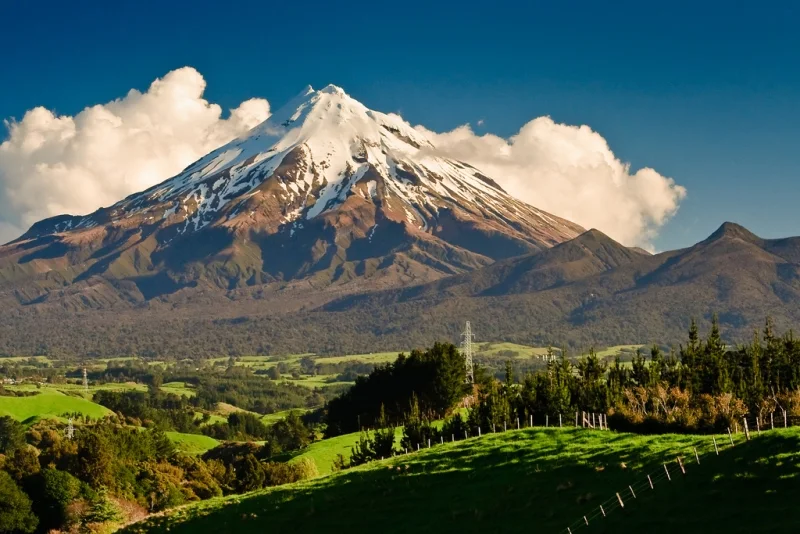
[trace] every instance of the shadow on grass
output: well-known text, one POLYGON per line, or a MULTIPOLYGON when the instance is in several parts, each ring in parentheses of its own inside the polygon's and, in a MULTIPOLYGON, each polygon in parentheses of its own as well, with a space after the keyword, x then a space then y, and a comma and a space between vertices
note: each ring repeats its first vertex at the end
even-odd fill
POLYGON ((330 477, 238 497, 205 502, 129 527, 125 532, 215 533, 310 532, 561 532, 585 514, 591 516, 603 502, 668 462, 677 470, 676 454, 684 455, 687 475, 674 474, 671 482, 659 481, 655 491, 646 490, 604 519, 592 520, 591 532, 700 533, 799 532, 789 511, 800 492, 796 479, 800 468, 800 433, 793 431, 766 433, 753 441, 722 448, 719 456, 714 455, 710 436, 642 436, 574 430, 533 429, 486 436, 387 460, 330 477), (693 446, 703 455, 699 465, 694 461, 693 446))

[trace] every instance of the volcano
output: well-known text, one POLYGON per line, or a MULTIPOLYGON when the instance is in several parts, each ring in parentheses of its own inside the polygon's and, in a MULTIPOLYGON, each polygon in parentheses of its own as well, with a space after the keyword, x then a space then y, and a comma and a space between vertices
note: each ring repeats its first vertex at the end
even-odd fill
POLYGON ((179 174, 147 190, 85 216, 62 215, 39 222, 17 240, 0 248, 0 292, 5 285, 5 301, 24 305, 58 301, 74 308, 116 306, 163 298, 189 288, 230 290, 272 284, 288 284, 353 291, 413 285, 479 269, 503 259, 544 250, 582 234, 583 227, 519 201, 505 192, 496 181, 471 165, 441 156, 431 138, 396 115, 372 111, 331 84, 319 91, 308 87, 262 124, 188 166, 179 174))

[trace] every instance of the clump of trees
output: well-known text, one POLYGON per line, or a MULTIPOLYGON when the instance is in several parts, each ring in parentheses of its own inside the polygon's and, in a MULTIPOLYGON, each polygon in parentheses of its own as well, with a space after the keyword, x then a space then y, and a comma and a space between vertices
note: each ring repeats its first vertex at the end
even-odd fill
POLYGON ((414 395, 420 411, 432 417, 442 417, 468 393, 469 388, 465 383, 465 369, 463 359, 454 345, 437 343, 426 351, 414 350, 407 356, 401 353, 395 362, 377 367, 367 376, 359 376, 351 389, 328 403, 326 421, 326 437, 334 436, 376 426, 383 410, 386 421, 395 424, 401 424, 414 395))
MULTIPOLYGON (((28 533, 75 529, 91 532, 102 530, 104 525, 119 521, 133 513, 143 515, 192 501, 301 480, 316 475, 316 465, 310 460, 287 463, 278 460, 278 453, 306 447, 312 435, 299 416, 291 414, 265 431, 266 444, 246 443, 224 444, 199 457, 178 452, 163 430, 156 426, 145 428, 130 426, 117 416, 94 422, 85 418, 76 420, 74 439, 67 438, 63 424, 56 421, 41 421, 28 429, 10 417, 0 417, 0 532, 28 533)), ((246 428, 253 414, 231 414, 228 422, 236 428, 246 428)), ((146 410, 163 410, 149 405, 146 410)))

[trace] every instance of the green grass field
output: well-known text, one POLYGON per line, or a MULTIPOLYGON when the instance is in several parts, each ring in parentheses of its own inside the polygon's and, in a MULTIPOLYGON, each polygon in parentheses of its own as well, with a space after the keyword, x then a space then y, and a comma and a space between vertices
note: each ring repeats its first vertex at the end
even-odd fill
POLYGON ((632 532, 697 534, 711 532, 750 534, 754 532, 797 533, 795 504, 800 494, 800 429, 766 432, 747 444, 741 434, 733 448, 719 435, 720 456, 714 455, 710 436, 661 435, 645 436, 573 429, 523 429, 444 445, 306 482, 197 503, 128 527, 124 532, 216 533, 231 532, 241 533, 282 532, 300 528, 306 532, 359 532, 378 529, 383 533, 428 532, 566 532, 569 525, 573 532, 632 532), (657 477, 666 462, 671 468, 671 481, 657 477), (681 475, 675 456, 683 455, 687 475, 681 475), (645 475, 652 473, 656 489, 650 490, 645 475), (695 462, 692 447, 698 447, 702 463, 695 462), (623 510, 617 505, 616 491, 626 502, 623 510), (638 488, 636 500, 631 497, 628 485, 638 488), (603 504, 609 516, 603 518, 598 507, 603 504), (590 527, 583 526, 583 515, 590 519, 590 527))
MULTIPOLYGON (((397 351, 381 352, 327 357, 318 357, 315 359, 317 363, 327 363, 334 364, 357 361, 373 363, 383 363, 394 362, 399 354, 404 351, 397 351)), ((408 350, 404 352, 408 355, 408 350)))
POLYGON ((278 421, 284 418, 292 412, 296 412, 299 416, 311 410, 310 409, 304 408, 297 408, 295 409, 286 410, 265 415, 260 418, 262 422, 268 425, 273 424, 278 421))
POLYGON ((161 390, 166 393, 171 393, 188 397, 192 397, 196 395, 196 391, 190 386, 183 382, 168 382, 161 385, 161 390))
MULTIPOLYGON (((324 440, 318 441, 313 443, 299 454, 293 457, 291 461, 296 461, 304 458, 308 458, 314 461, 321 476, 331 474, 334 461, 339 453, 346 459, 350 457, 353 446, 359 441, 360 433, 352 433, 324 440)), ((402 437, 402 427, 396 429, 397 443, 402 437)))
POLYGON ((166 432, 167 436, 176 446, 179 451, 191 454, 201 454, 219 445, 220 442, 215 439, 205 435, 191 434, 176 432, 166 432))
POLYGON ((35 396, 19 397, 10 397, 0 396, 0 416, 7 415, 23 422, 46 418, 57 418, 67 412, 78 412, 96 419, 112 413, 108 409, 83 398, 67 395, 53 389, 43 388, 41 392, 35 396))

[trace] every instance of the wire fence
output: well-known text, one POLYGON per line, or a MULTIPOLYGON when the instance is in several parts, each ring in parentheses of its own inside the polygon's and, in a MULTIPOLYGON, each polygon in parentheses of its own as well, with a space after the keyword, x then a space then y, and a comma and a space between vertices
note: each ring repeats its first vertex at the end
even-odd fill
POLYGON ((570 525, 560 531, 559 534, 572 534, 588 528, 609 515, 634 503, 638 495, 655 490, 665 481, 669 483, 675 478, 687 476, 687 467, 700 464, 719 456, 720 452, 736 446, 741 446, 764 433, 777 429, 800 425, 800 416, 790 416, 786 411, 762 416, 753 416, 745 417, 734 423, 734 429, 728 428, 725 435, 709 435, 710 443, 706 443, 708 450, 700 452, 695 445, 689 449, 685 447, 673 451, 670 455, 672 459, 639 478, 626 487, 614 492, 607 500, 597 505, 570 525))

